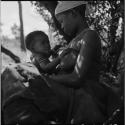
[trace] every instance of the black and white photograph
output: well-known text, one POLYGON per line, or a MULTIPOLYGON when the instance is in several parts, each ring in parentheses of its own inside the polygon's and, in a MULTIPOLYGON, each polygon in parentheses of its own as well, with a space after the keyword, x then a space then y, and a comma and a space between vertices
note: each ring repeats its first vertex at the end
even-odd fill
POLYGON ((0 24, 1 58, 1 125, 80 125, 124 125, 124 68, 125 64, 124 57, 124 9, 124 0, 85 0, 81 1, 0 1, 0 24))

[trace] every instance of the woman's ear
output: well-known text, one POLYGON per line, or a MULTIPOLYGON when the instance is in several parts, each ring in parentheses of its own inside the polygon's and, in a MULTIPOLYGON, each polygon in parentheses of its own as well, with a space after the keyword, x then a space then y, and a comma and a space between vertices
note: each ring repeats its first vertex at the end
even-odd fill
POLYGON ((77 17, 79 14, 73 9, 71 12, 71 14, 75 17, 77 17))

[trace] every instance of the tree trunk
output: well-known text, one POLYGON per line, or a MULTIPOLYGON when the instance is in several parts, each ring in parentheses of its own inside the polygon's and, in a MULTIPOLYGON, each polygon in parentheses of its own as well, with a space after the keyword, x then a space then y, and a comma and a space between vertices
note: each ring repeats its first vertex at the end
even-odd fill
POLYGON ((23 23, 22 10, 22 6, 21 1, 18 1, 19 8, 19 12, 20 26, 20 36, 21 48, 23 51, 27 51, 26 50, 24 39, 24 34, 23 23))

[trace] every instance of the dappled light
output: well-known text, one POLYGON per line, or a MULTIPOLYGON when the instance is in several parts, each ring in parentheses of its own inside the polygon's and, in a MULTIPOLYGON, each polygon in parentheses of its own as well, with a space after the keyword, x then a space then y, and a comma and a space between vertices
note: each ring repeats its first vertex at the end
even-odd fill
POLYGON ((80 71, 82 64, 83 62, 84 64, 84 57, 80 55, 79 55, 77 59, 76 66, 75 65, 75 70, 79 77, 80 77, 80 71))

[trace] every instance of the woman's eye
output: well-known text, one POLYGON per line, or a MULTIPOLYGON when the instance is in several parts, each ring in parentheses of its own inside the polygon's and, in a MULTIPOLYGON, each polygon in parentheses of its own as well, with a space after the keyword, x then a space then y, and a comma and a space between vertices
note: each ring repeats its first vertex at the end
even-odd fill
POLYGON ((45 44, 47 42, 43 41, 42 44, 45 44))

